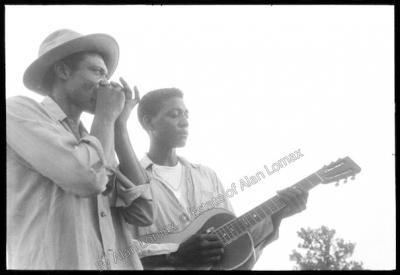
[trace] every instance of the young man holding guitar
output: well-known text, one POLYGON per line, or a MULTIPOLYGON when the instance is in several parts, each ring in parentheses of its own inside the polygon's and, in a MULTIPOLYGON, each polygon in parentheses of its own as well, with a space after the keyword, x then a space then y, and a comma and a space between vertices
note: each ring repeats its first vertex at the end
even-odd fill
MULTIPOLYGON (((242 243, 236 242, 237 249, 231 249, 227 252, 229 236, 233 237, 231 232, 213 232, 213 227, 209 228, 208 232, 198 232, 199 228, 195 228, 194 221, 198 221, 189 211, 225 192, 214 170, 204 166, 190 163, 176 154, 175 148, 185 146, 188 133, 188 111, 184 103, 182 91, 174 88, 156 90, 148 93, 141 99, 138 109, 139 121, 150 136, 150 148, 148 153, 141 162, 151 179, 150 186, 153 194, 154 212, 154 223, 149 226, 140 227, 126 224, 125 233, 132 239, 140 239, 146 242, 163 243, 162 245, 154 244, 150 245, 140 253, 142 262, 145 268, 152 269, 206 269, 213 267, 224 269, 233 268, 250 269, 254 263, 245 256, 247 264, 230 266, 224 265, 217 267, 218 263, 225 261, 224 257, 239 257, 239 262, 244 262, 237 254, 247 244, 251 245, 250 250, 255 252, 257 259, 263 248, 276 237, 281 219, 302 211, 306 208, 308 193, 299 188, 289 188, 278 192, 278 196, 286 203, 286 207, 272 216, 260 214, 253 214, 254 219, 261 219, 256 223, 251 217, 243 222, 250 222, 246 231, 251 233, 238 239, 248 238, 242 243), (173 239, 169 238, 169 234, 158 234, 171 224, 173 233, 177 238, 173 239)), ((233 208, 226 197, 210 213, 215 210, 217 220, 224 223, 232 218, 233 208)))

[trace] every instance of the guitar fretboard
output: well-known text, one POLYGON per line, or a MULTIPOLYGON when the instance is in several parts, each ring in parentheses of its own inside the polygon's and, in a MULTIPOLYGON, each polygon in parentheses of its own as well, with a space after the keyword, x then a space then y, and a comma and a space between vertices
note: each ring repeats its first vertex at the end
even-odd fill
MULTIPOLYGON (((226 246, 238 238, 243 234, 248 231, 254 226, 260 222, 268 216, 270 216, 278 212, 287 205, 277 196, 272 197, 272 198, 261 204, 237 218, 232 220, 218 228, 213 231, 226 246)), ((321 183, 321 178, 315 173, 293 185, 293 187, 297 187, 303 189, 301 190, 307 191, 311 189, 320 183, 321 183)))

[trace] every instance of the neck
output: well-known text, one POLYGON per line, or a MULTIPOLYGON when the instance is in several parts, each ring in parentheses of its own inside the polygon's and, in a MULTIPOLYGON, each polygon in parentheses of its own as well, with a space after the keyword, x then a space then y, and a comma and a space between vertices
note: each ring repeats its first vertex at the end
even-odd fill
POLYGON ((155 164, 165 166, 174 166, 177 164, 178 160, 176 153, 175 148, 171 148, 164 146, 163 146, 152 141, 150 147, 150 149, 148 155, 149 157, 155 164))
POLYGON ((70 120, 71 120, 78 125, 79 125, 80 115, 81 117, 82 111, 76 105, 71 103, 71 102, 66 96, 67 93, 62 89, 59 87, 54 87, 50 95, 50 96, 59 106, 70 120))

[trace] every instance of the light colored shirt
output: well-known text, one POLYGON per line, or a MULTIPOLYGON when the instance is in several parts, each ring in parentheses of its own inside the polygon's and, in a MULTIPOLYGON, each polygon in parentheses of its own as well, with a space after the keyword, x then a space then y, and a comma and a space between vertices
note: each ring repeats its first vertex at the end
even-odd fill
MULTIPOLYGON (((187 190, 185 195, 189 204, 189 208, 185 208, 170 190, 154 172, 153 168, 154 164, 146 154, 141 161, 142 166, 145 168, 151 180, 150 185, 153 198, 154 208, 154 223, 148 226, 140 227, 124 223, 124 230, 125 234, 129 234, 131 239, 138 239, 144 236, 150 237, 149 242, 162 242, 162 237, 168 232, 179 232, 186 228, 201 212, 213 207, 223 208, 229 210, 233 213, 233 209, 227 196, 222 196, 225 199, 219 199, 217 203, 209 204, 215 198, 221 198, 221 194, 225 194, 225 191, 216 173, 211 169, 203 165, 190 163, 182 157, 178 157, 179 162, 183 165, 183 179, 186 183, 187 190)), ((263 221, 254 226, 250 232, 255 246, 256 258, 258 258, 265 246, 272 241, 278 238, 278 230, 273 228, 271 217, 266 217, 263 221)), ((179 246, 178 244, 163 243, 165 244, 154 244, 146 246, 141 250, 140 256, 143 257, 162 254, 171 253, 177 250, 179 246)), ((163 269, 172 269, 170 266, 163 269)))
POLYGON ((9 269, 143 269, 137 254, 130 255, 124 263, 116 263, 113 259, 114 252, 125 247, 125 239, 120 239, 121 221, 146 226, 152 222, 152 206, 148 184, 124 188, 119 182, 112 171, 118 165, 115 157, 107 163, 101 144, 97 138, 88 134, 80 122, 79 129, 80 139, 73 134, 64 112, 49 96, 39 103, 27 97, 18 96, 7 99, 6 104, 7 168, 7 256, 9 269))
POLYGON ((163 166, 154 164, 153 169, 154 175, 160 179, 163 184, 172 191, 172 192, 178 200, 184 207, 185 209, 189 208, 186 195, 186 181, 184 180, 182 164, 178 161, 175 166, 163 166))

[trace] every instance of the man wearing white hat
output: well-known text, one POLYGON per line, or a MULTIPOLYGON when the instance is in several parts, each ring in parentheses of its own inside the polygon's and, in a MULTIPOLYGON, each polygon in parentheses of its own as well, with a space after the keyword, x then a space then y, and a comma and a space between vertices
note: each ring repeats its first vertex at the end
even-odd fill
POLYGON ((126 126, 127 119, 140 98, 135 88, 135 98, 126 82, 121 78, 122 85, 107 82, 117 67, 119 55, 119 46, 113 38, 105 34, 82 35, 70 30, 63 29, 50 34, 41 44, 38 58, 26 69, 23 80, 26 87, 44 96, 44 100, 39 103, 27 97, 20 96, 6 99, 7 153, 7 237, 8 269, 142 269, 141 262, 136 254, 128 255, 125 261, 117 264, 111 259, 116 250, 123 248, 126 242, 120 239, 120 223, 127 222, 139 225, 152 224, 153 208, 146 177, 131 147, 126 126), (85 129, 79 119, 83 111, 95 114, 90 132, 85 129), (115 151, 118 155, 119 165, 116 160, 115 151), (116 214, 124 220, 114 218, 116 214))

